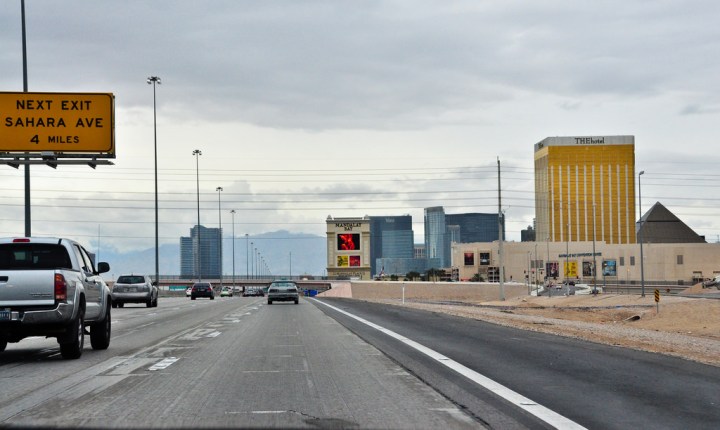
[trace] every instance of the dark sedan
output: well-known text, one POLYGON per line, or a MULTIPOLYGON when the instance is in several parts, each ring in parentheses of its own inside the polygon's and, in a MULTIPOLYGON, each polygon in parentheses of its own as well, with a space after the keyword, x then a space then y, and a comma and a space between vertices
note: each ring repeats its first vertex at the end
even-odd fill
POLYGON ((191 300, 194 300, 199 297, 207 297, 214 301, 215 293, 211 283, 205 282, 198 282, 193 284, 191 292, 191 300))

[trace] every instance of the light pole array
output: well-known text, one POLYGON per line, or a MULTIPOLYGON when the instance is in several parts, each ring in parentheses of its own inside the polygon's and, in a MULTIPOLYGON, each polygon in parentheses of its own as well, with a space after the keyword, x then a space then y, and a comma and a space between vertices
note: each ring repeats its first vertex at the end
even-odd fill
POLYGON ((222 284, 223 275, 222 268, 222 234, 221 211, 221 193, 224 189, 221 187, 217 187, 216 190, 218 193, 218 211, 219 225, 218 234, 219 238, 218 245, 218 252, 217 256, 221 286, 222 284))
POLYGON ((196 264, 199 282, 202 280, 201 266, 201 246, 200 211, 200 204, 199 181, 199 156, 203 154, 199 149, 193 150, 193 154, 196 158, 196 172, 197 194, 197 266, 196 264))
POLYGON ((641 279, 641 297, 645 297, 644 267, 643 248, 643 224, 642 217, 643 215, 641 205, 641 176, 646 172, 640 171, 638 175, 638 183, 639 199, 638 197, 639 205, 640 225, 639 232, 638 236, 640 240, 640 257, 641 279))
POLYGON ((157 76, 151 76, 147 78, 147 84, 152 84, 153 88, 153 113, 154 135, 154 170, 155 204, 155 281, 159 284, 159 227, 158 204, 158 162, 157 139, 156 107, 156 85, 161 85, 161 78, 157 76))
POLYGON ((232 214, 232 280, 233 288, 235 285, 235 215, 236 211, 234 209, 229 212, 232 214))

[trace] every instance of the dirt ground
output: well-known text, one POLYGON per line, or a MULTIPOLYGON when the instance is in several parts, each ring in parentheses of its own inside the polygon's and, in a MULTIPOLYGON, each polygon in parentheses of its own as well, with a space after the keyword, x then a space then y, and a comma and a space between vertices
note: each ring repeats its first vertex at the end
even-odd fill
MULTIPOLYGON (((542 297, 527 296, 527 290, 510 288, 505 300, 497 300, 497 296, 489 298, 488 290, 478 294, 476 298, 466 292, 461 293, 462 298, 454 297, 449 289, 437 289, 435 295, 428 293, 426 286, 416 297, 412 292, 412 288, 406 286, 404 303, 396 285, 357 285, 353 283, 336 288, 333 295, 424 309, 529 330, 583 339, 594 342, 671 355, 720 367, 720 300, 716 299, 663 295, 657 307, 652 290, 644 298, 637 295, 620 295, 612 294, 542 297)), ((685 292, 699 295, 716 296, 719 291, 695 286, 685 292)), ((495 285, 489 292, 498 290, 495 285)))

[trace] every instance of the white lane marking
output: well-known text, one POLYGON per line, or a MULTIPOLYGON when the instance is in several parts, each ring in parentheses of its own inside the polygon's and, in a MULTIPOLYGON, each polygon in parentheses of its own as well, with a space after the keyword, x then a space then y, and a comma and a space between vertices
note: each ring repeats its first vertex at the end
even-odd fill
POLYGON ((400 341, 444 365, 494 393, 543 421, 559 429, 586 429, 584 427, 550 409, 545 407, 530 399, 459 363, 421 344, 383 327, 331 305, 313 298, 315 302, 326 306, 375 329, 387 335, 400 341))
POLYGON ((153 371, 165 369, 174 363, 179 360, 179 358, 173 357, 169 357, 155 364, 146 370, 153 371))
POLYGON ((208 334, 204 337, 213 338, 218 336, 222 333, 218 331, 214 331, 214 332, 208 334))

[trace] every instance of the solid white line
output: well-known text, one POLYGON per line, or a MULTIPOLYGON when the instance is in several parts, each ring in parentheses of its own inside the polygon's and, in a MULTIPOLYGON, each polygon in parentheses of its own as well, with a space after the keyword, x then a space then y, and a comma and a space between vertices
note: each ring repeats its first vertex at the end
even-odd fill
POLYGON ((315 302, 319 303, 371 327, 385 334, 402 342, 464 376, 545 422, 559 429, 584 429, 586 428, 567 418, 508 388, 483 375, 421 344, 383 327, 324 302, 312 298, 315 302))

